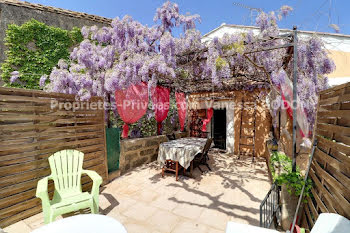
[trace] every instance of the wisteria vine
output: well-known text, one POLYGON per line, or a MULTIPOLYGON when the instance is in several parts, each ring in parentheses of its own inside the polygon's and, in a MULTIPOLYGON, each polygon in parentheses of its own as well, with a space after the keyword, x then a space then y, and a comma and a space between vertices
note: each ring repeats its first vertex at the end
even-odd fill
MULTIPOLYGON (((92 96, 102 96, 108 103, 114 101, 114 91, 142 81, 148 82, 151 87, 161 80, 175 80, 182 76, 191 77, 197 80, 211 78, 213 85, 219 86, 221 81, 230 78, 236 73, 256 74, 258 67, 263 67, 264 71, 271 77, 271 84, 277 87, 286 79, 292 70, 293 58, 286 64, 283 63, 287 55, 287 49, 277 49, 250 54, 246 53, 255 49, 284 44, 283 39, 267 40, 258 40, 263 38, 276 37, 280 34, 277 22, 289 14, 292 8, 288 6, 281 7, 278 11, 269 13, 261 12, 256 19, 256 24, 261 29, 257 35, 252 32, 233 34, 226 34, 221 38, 216 38, 207 43, 202 43, 202 36, 196 28, 196 23, 201 21, 199 15, 181 15, 177 3, 165 2, 156 12, 154 19, 156 25, 149 27, 144 25, 129 16, 114 19, 110 27, 99 28, 95 26, 82 28, 83 41, 73 51, 70 56, 70 61, 60 61, 56 69, 54 68, 47 81, 45 76, 41 77, 40 84, 48 82, 45 89, 50 91, 75 94, 82 100, 87 100, 92 96), (183 66, 178 64, 178 58, 191 53, 197 53, 196 60, 189 65, 183 66), (175 27, 183 27, 183 34, 175 38, 172 32, 175 27)), ((315 108, 317 101, 317 93, 327 87, 327 79, 324 75, 331 73, 335 67, 333 61, 329 58, 321 40, 315 36, 298 42, 298 94, 305 107, 310 125, 314 124, 315 108)), ((257 88, 269 88, 265 85, 255 86, 248 84, 243 89, 250 90, 257 88)))

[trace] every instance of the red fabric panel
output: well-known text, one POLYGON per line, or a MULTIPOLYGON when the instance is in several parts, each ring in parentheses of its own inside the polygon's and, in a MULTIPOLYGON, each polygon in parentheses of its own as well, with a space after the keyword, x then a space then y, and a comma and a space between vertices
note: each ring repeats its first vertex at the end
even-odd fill
MULTIPOLYGON (((293 119, 293 108, 292 110, 293 104, 293 84, 291 80, 287 78, 286 82, 282 83, 281 86, 281 95, 284 102, 284 106, 287 112, 291 119, 293 119)), ((303 105, 298 95, 297 98, 297 116, 296 118, 300 133, 302 137, 308 137, 312 134, 309 130, 309 123, 308 123, 306 114, 303 105)))
POLYGON ((182 131, 184 130, 184 126, 186 117, 187 106, 186 101, 186 97, 184 93, 175 93, 177 107, 178 111, 179 119, 181 130, 182 131))
POLYGON ((116 100, 117 110, 121 118, 124 122, 122 137, 127 139, 129 129, 128 125, 136 122, 146 113, 148 105, 148 88, 147 84, 143 82, 139 84, 130 86, 125 90, 117 90, 115 93, 116 100))
POLYGON ((123 138, 127 138, 128 136, 129 129, 129 125, 126 123, 124 123, 123 127, 122 136, 123 138))
MULTIPOLYGON (((291 119, 292 121, 293 119, 293 110, 286 99, 286 98, 282 92, 282 99, 284 104, 284 108, 285 108, 287 113, 291 119)), ((305 135, 301 128, 299 130, 301 137, 305 137, 305 135)))
POLYGON ((165 87, 157 86, 154 88, 152 88, 152 97, 153 107, 155 111, 155 118, 157 122, 158 134, 160 134, 161 126, 162 126, 161 122, 166 119, 169 109, 169 107, 170 89, 169 89, 165 87))
POLYGON ((214 108, 209 108, 211 109, 207 109, 207 119, 204 120, 203 123, 202 131, 205 132, 207 131, 207 127, 206 127, 209 122, 210 122, 214 112, 213 109, 214 108))

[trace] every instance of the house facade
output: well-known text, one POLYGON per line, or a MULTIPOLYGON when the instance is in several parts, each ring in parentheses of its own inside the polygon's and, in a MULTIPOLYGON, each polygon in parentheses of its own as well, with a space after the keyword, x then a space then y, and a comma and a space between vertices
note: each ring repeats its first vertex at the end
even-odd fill
POLYGON ((230 154, 242 155, 258 157, 265 156, 266 150, 266 141, 270 136, 272 121, 269 109, 264 98, 259 98, 261 92, 266 91, 265 89, 256 89, 252 91, 239 90, 220 92, 207 92, 193 93, 188 96, 189 109, 188 112, 188 124, 190 136, 201 137, 212 137, 214 140, 215 147, 223 150, 230 154), (208 110, 213 108, 213 114, 211 119, 204 132, 203 128, 203 121, 208 118, 208 110))
MULTIPOLYGON (((264 100, 258 98, 258 94, 263 90, 256 90, 252 92, 238 91, 234 91, 230 93, 197 93, 189 95, 189 104, 190 108, 189 117, 189 127, 190 133, 194 136, 208 136, 213 137, 217 147, 225 150, 229 153, 235 154, 246 153, 256 156, 264 156, 266 151, 266 139, 271 136, 272 126, 271 116, 264 100), (205 133, 203 133, 201 128, 202 122, 206 117, 209 108, 214 108, 214 113, 205 133), (248 102, 251 106, 245 106, 248 102), (245 105, 244 109, 241 105, 245 105)), ((333 73, 329 74, 329 85, 334 86, 339 85, 350 81, 350 35, 304 31, 298 31, 298 38, 306 38, 314 36, 318 36, 324 43, 329 55, 335 63, 336 69, 333 73)), ((224 24, 204 35, 202 41, 205 42, 209 41, 216 37, 219 38, 226 34, 231 34, 246 33, 252 30, 254 34, 258 34, 260 29, 258 27, 226 24, 224 24)), ((277 128, 281 128, 290 129, 280 132, 276 132, 286 146, 282 150, 291 156, 291 121, 288 117, 285 111, 282 111, 277 128)), ((292 32, 292 30, 280 29, 281 33, 285 33, 292 32)))

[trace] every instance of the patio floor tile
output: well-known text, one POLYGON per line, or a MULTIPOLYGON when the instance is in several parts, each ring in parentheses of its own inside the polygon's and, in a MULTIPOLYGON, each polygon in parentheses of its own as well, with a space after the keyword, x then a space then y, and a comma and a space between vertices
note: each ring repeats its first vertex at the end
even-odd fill
POLYGON ((137 201, 126 196, 122 195, 113 195, 110 193, 101 193, 103 194, 99 196, 107 196, 109 200, 109 205, 108 207, 103 209, 102 212, 104 214, 108 214, 108 212, 114 209, 116 209, 119 211, 124 211, 128 209, 132 206, 136 204, 137 201))
MULTIPOLYGON (((27 225, 32 229, 38 228, 39 227, 44 224, 44 218, 42 213, 40 213, 38 214, 23 220, 23 222, 27 225)), ((57 219, 59 219, 58 217, 57 219)))
POLYGON ((154 231, 151 226, 147 225, 142 225, 139 223, 130 223, 128 222, 124 224, 124 226, 127 230, 128 233, 153 233, 154 231))
POLYGON ((150 205, 156 207, 160 209, 171 211, 179 205, 177 202, 170 200, 171 197, 165 196, 160 196, 152 202, 151 201, 150 205))
POLYGON ((171 233, 191 233, 198 232, 204 233, 208 232, 208 230, 209 228, 204 225, 199 223, 195 223, 191 221, 184 221, 180 223, 179 223, 176 227, 171 233))
POLYGON ((124 224, 128 222, 129 220, 129 218, 123 215, 122 214, 121 212, 116 209, 113 209, 108 215, 108 216, 113 217, 113 218, 118 220, 120 223, 124 224))
POLYGON ((224 233, 225 231, 224 230, 220 230, 213 228, 208 228, 207 231, 207 233, 224 233))
POLYGON ((179 204, 172 212, 180 216, 193 220, 197 220, 203 210, 203 208, 198 207, 198 206, 186 204, 179 204))
POLYGON ((122 214, 125 215, 125 216, 139 221, 145 221, 157 211, 157 208, 151 206, 141 202, 139 202, 132 206, 122 214))
POLYGON ((200 222, 203 224, 205 224, 218 229, 223 230, 226 228, 226 225, 230 218, 226 214, 221 212, 218 210, 209 209, 205 209, 202 213, 199 218, 199 222, 200 222))
POLYGON ((179 217, 168 211, 164 211, 160 210, 161 211, 157 211, 154 215, 150 217, 147 222, 154 228, 162 232, 171 232, 177 225, 182 219, 179 217))
MULTIPOLYGON (((212 151, 211 150, 209 164, 213 171, 203 168, 206 172, 202 174, 198 169, 194 169, 194 179, 179 175, 179 181, 175 181, 175 174, 168 174, 162 179, 160 169, 156 162, 141 166, 117 178, 102 188, 100 196, 100 213, 114 218, 123 224, 129 233, 211 233, 224 232, 228 221, 232 221, 259 226, 259 206, 270 187, 265 159, 257 159, 253 164, 250 158, 237 160, 237 157, 212 151)), ((43 217, 41 213, 5 228, 7 233, 29 233, 43 224, 43 217)))
POLYGON ((142 192, 142 190, 140 186, 132 184, 128 185, 127 187, 123 188, 116 188, 119 190, 114 191, 114 192, 125 195, 131 195, 137 192, 142 192))
POLYGON ((23 221, 19 221, 21 222, 18 222, 4 229, 5 232, 8 233, 29 233, 33 230, 23 221))
POLYGON ((130 195, 131 198, 142 201, 147 202, 151 202, 155 200, 155 199, 159 197, 159 194, 153 191, 145 189, 142 190, 142 191, 134 193, 135 194, 130 195))

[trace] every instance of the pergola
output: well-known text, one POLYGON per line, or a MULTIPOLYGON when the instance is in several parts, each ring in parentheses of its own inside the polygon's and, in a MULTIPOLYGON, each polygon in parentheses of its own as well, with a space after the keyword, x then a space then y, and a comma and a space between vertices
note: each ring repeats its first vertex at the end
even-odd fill
MULTIPOLYGON (((254 61, 254 54, 261 52, 281 49, 285 49, 286 51, 281 68, 286 69, 292 57, 293 59, 293 105, 296 105, 297 97, 297 40, 297 29, 294 25, 293 32, 275 36, 271 36, 264 38, 259 38, 251 42, 243 41, 244 46, 255 44, 264 45, 257 49, 247 50, 240 54, 251 64, 255 67, 254 72, 250 72, 242 67, 229 66, 231 73, 230 78, 222 79, 219 83, 215 84, 212 82, 211 77, 198 77, 192 74, 189 74, 185 77, 178 77, 175 79, 170 79, 166 78, 158 80, 159 85, 171 88, 176 87, 175 90, 183 92, 188 94, 192 93, 211 92, 220 92, 240 90, 251 90, 257 88, 276 89, 272 83, 271 84, 270 74, 265 68, 254 61), (277 40, 283 41, 280 45, 274 46, 269 46, 268 43, 277 40), (246 89, 248 85, 250 89, 246 89)), ((194 65, 197 65, 206 58, 203 54, 208 51, 208 48, 200 50, 188 52, 177 57, 177 64, 179 67, 188 68, 194 65)), ((296 118, 296 107, 293 106, 293 163, 292 167, 294 172, 296 169, 296 127, 297 123, 296 118)), ((222 56, 226 58, 233 56, 237 56, 238 52, 229 50, 222 56)))

